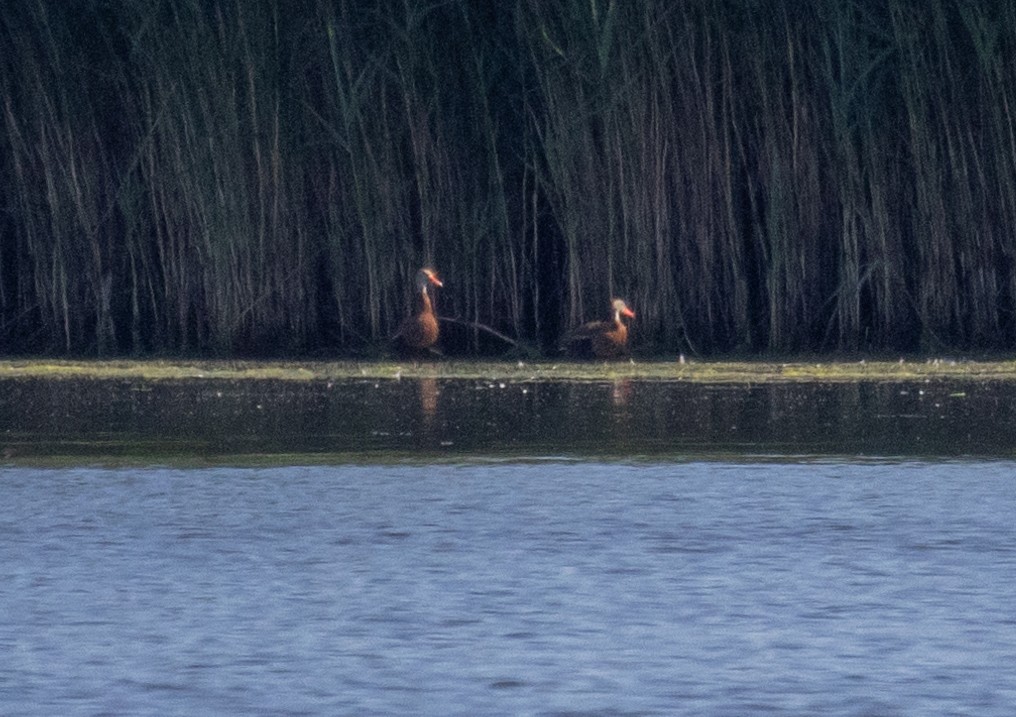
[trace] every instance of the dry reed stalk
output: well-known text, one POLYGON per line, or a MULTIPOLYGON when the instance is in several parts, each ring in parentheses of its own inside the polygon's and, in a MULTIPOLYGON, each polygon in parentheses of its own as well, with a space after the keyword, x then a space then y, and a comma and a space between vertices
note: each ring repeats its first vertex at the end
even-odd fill
POLYGON ((0 197, 0 338, 7 350, 71 353, 371 353, 390 335, 408 307, 416 268, 432 262, 447 280, 438 309, 466 323, 447 327, 455 351, 483 352, 486 330, 549 347, 568 325, 601 313, 610 294, 622 294, 637 308, 636 347, 658 352, 905 350, 937 347, 1006 348, 1016 332, 1016 158, 1015 3, 977 4, 962 0, 794 3, 687 2, 598 0, 471 2, 235 2, 211 6, 85 1, 73 4, 19 3, 0 16, 0 197))

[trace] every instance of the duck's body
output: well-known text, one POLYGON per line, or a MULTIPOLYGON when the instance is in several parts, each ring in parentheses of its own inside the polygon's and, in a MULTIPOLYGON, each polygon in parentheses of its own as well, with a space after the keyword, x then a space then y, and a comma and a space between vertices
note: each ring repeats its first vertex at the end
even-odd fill
POLYGON ((588 322, 574 329, 566 338, 566 346, 570 353, 578 356, 602 358, 616 358, 628 354, 628 327, 622 320, 622 316, 633 318, 635 314, 622 299, 614 298, 612 302, 613 316, 611 320, 588 322))
POLYGON ((401 352, 405 354, 423 354, 432 350, 439 337, 439 325, 429 293, 429 286, 434 285, 439 287, 443 285, 433 270, 424 268, 417 272, 415 280, 416 289, 413 313, 405 319, 393 338, 401 352))

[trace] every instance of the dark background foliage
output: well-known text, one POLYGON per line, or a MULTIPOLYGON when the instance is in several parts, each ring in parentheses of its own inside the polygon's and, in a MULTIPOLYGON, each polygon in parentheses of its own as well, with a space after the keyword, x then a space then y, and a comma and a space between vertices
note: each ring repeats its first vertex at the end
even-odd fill
MULTIPOLYGON (((606 314, 609 296, 623 295, 636 310, 635 347, 645 353, 998 350, 1014 344, 1016 185, 1016 3, 961 0, 558 0, 27 0, 6 4, 0 19, 0 345, 2 353, 289 355, 377 355, 409 307, 413 273, 422 264, 433 264, 447 282, 437 301, 441 314, 492 328, 549 351, 569 324, 606 314)), ((452 354, 503 350, 487 331, 446 323, 445 346, 452 354)))

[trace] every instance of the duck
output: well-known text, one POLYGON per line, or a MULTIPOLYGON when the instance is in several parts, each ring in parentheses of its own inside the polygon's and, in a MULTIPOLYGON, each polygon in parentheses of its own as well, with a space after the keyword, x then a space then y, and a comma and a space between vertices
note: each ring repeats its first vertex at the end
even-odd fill
POLYGON ((420 268, 415 276, 415 296, 413 313, 403 321, 393 338, 402 353, 418 355, 432 351, 439 338, 439 326, 429 292, 431 286, 443 287, 443 283, 432 268, 420 268))
POLYGON ((612 298, 611 305, 613 316, 611 320, 586 322, 568 334, 565 343, 569 353, 580 356, 602 358, 616 358, 628 354, 628 328, 621 317, 635 318, 635 313, 622 298, 612 298))

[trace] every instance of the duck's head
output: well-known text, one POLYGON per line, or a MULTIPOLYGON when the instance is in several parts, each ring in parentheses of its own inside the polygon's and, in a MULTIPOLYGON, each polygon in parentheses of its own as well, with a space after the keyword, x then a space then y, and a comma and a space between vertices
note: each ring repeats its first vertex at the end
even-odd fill
POLYGON ((440 287, 444 285, 433 270, 428 268, 422 268, 417 272, 415 282, 418 289, 422 290, 426 289, 429 285, 434 285, 440 287))
POLYGON ((612 301, 612 307, 616 316, 624 315, 630 318, 635 318, 635 312, 629 308, 624 300, 619 298, 614 298, 612 301))

